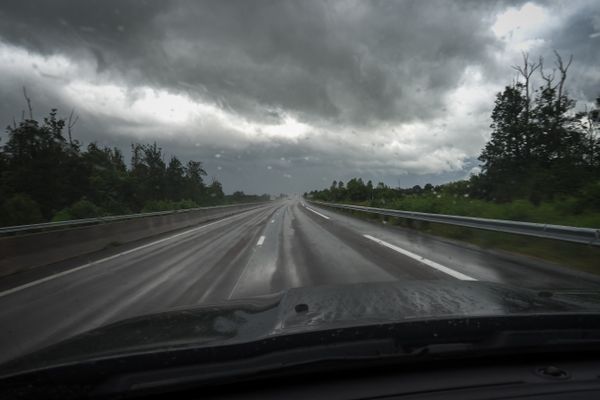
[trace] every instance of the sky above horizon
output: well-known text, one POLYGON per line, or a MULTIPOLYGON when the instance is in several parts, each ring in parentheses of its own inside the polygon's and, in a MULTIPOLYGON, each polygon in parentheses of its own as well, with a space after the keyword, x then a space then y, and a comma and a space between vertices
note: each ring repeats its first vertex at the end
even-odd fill
POLYGON ((221 181, 226 192, 242 190, 248 193, 297 193, 329 186, 332 181, 356 177, 402 187, 429 182, 437 184, 467 177, 477 169, 477 158, 490 133, 490 115, 496 93, 517 78, 512 66, 521 63, 522 52, 528 52, 533 60, 543 56, 546 70, 552 69, 554 48, 565 57, 574 56, 566 87, 581 109, 600 95, 600 3, 592 0, 534 2, 520 1, 232 1, 56 1, 4 0, 0 6, 0 121, 5 125, 20 117, 25 104, 21 87, 26 86, 38 120, 54 107, 65 117, 74 109, 79 118, 73 136, 85 145, 91 142, 128 149, 132 142, 157 142, 168 156, 202 161, 209 175, 221 181))

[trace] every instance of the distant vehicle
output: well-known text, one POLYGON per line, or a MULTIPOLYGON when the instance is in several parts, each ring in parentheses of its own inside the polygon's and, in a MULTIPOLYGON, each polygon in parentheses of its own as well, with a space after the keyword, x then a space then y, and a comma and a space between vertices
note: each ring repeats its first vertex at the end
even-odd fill
POLYGON ((35 398, 39 396, 61 398, 130 396, 149 397, 160 395, 204 397, 211 393, 227 398, 280 398, 293 394, 302 398, 346 398, 399 397, 419 394, 419 399, 462 398, 592 398, 600 397, 600 383, 597 378, 600 367, 600 296, 588 293, 542 292, 490 283, 454 281, 436 282, 376 283, 291 289, 281 294, 138 317, 99 328, 10 362, 2 367, 0 382, 2 398, 35 398))

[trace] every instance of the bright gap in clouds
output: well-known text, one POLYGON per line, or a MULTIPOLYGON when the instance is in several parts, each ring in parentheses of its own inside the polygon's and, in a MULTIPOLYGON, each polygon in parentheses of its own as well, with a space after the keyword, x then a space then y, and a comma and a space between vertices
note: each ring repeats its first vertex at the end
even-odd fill
POLYGON ((216 126, 234 132, 241 132, 250 141, 262 141, 275 138, 294 139, 310 131, 310 127, 286 114, 280 124, 263 124, 248 120, 237 115, 227 112, 215 105, 198 101, 185 94, 173 93, 165 90, 146 87, 125 88, 111 84, 100 85, 87 82, 77 81, 69 84, 65 89, 65 95, 70 99, 78 99, 89 113, 100 113, 109 118, 118 118, 139 124, 153 125, 157 124, 170 134, 175 135, 182 130, 187 130, 196 127, 199 136, 203 136, 199 130, 216 126))
POLYGON ((0 58, 13 61, 0 66, 0 73, 7 72, 4 76, 21 77, 24 83, 32 79, 53 83, 52 89, 61 100, 81 113, 109 121, 114 133, 139 140, 158 140, 162 137, 192 139, 197 147, 207 145, 227 147, 240 151, 251 145, 276 146, 278 142, 303 146, 304 151, 333 160, 346 170, 377 171, 389 174, 430 174, 463 170, 466 160, 477 156, 484 141, 481 132, 487 130, 489 111, 474 115, 481 103, 492 104, 494 89, 485 83, 480 69, 472 67, 466 69, 456 89, 448 94, 444 110, 436 118, 405 123, 401 121, 394 123, 383 122, 378 126, 364 128, 343 125, 311 124, 300 121, 285 110, 276 110, 281 117, 277 123, 266 123, 246 118, 221 108, 216 104, 186 94, 142 85, 129 86, 119 83, 116 77, 97 73, 95 65, 77 62, 64 56, 43 56, 0 42, 0 58))
POLYGON ((508 53, 503 54, 499 56, 500 60, 506 60, 507 54, 510 59, 510 52, 518 53, 531 51, 536 48, 543 47, 546 43, 544 37, 546 32, 550 29, 559 25, 561 21, 547 9, 542 6, 529 2, 519 8, 511 7, 506 11, 497 16, 495 24, 491 28, 495 35, 506 44, 508 53))
POLYGON ((115 117, 140 123, 144 122, 148 123, 171 124, 178 126, 183 126, 204 115, 210 115, 214 118, 226 120, 227 116, 223 111, 213 106, 197 102, 184 95, 171 93, 163 90, 146 87, 127 88, 113 84, 98 84, 82 81, 75 81, 66 86, 64 93, 69 100, 77 99, 87 111, 102 114, 108 117, 115 117))
POLYGON ((549 13, 544 7, 528 2, 519 9, 512 7, 498 16, 495 23, 492 27, 492 31, 499 37, 504 37, 508 35, 517 36, 531 36, 536 34, 543 30, 551 18, 549 13))
MULTIPOLYGON (((120 120, 138 127, 135 133, 143 135, 143 129, 147 128, 148 135, 158 131, 171 135, 192 130, 202 137, 202 128, 209 130, 214 126, 236 133, 237 138, 244 137, 248 142, 267 141, 276 138, 294 140, 310 131, 311 127, 299 121, 292 116, 281 111, 281 122, 276 124, 267 124, 249 120, 238 115, 226 111, 214 104, 200 101, 182 93, 174 93, 163 89, 146 86, 129 87, 121 83, 116 83, 95 72, 95 65, 76 62, 62 55, 45 56, 33 53, 22 48, 0 42, 0 59, 5 60, 0 67, 3 76, 21 82, 26 85, 33 80, 51 83, 54 93, 66 103, 81 111, 106 118, 120 120)), ((134 133, 129 128, 123 127, 122 133, 129 134, 134 133)))

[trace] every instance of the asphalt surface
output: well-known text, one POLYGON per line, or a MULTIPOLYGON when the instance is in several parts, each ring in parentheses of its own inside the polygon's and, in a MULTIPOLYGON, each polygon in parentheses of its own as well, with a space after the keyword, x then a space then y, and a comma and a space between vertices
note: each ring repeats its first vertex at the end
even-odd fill
POLYGON ((0 363, 84 331, 129 317, 181 307, 198 305, 274 293, 291 287, 400 280, 430 280, 455 279, 489 281, 533 288, 600 288, 599 284, 538 260, 493 252, 399 228, 354 218, 346 214, 306 204, 301 199, 288 199, 182 231, 97 255, 96 262, 88 263, 78 260, 25 281, 17 276, 0 283, 0 363))

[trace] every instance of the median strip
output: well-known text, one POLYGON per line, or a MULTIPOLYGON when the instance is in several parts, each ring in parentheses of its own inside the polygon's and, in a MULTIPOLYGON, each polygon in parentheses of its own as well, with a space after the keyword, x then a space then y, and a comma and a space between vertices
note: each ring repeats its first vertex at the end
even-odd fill
POLYGON ((418 261, 439 271, 449 275, 455 278, 460 280, 471 281, 476 281, 476 279, 444 266, 434 261, 425 258, 409 251, 369 235, 364 234, 364 237, 375 242, 379 244, 418 261))

